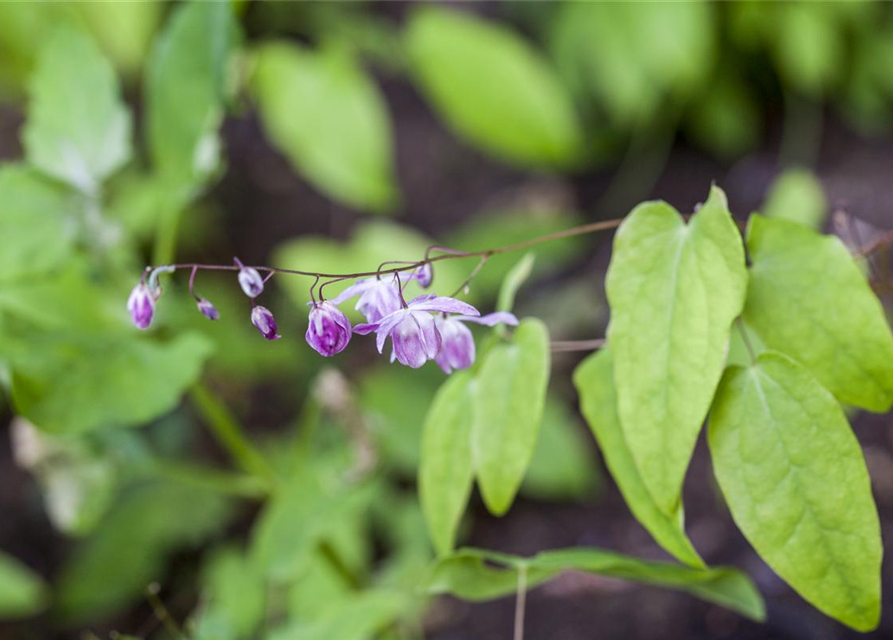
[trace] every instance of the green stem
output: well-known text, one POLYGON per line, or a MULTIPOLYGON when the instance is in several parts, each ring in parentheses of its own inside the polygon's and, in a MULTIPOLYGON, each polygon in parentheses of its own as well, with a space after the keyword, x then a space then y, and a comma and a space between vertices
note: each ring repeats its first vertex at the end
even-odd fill
POLYGON ((135 471, 137 475, 153 478, 163 478, 228 495, 249 499, 263 499, 268 493, 268 489, 265 483, 253 475, 232 473, 189 463, 164 460, 153 460, 146 464, 139 466, 135 471))
POLYGON ((202 415, 211 432, 217 440, 228 452, 234 461, 245 471, 273 483, 275 475, 262 454, 258 451, 244 434, 235 418, 226 406, 201 383, 197 383, 190 391, 190 396, 193 402, 202 415))
POLYGON ((178 206, 171 206, 162 213, 158 222, 153 250, 153 263, 157 265, 163 265, 171 263, 174 258, 177 239, 182 209, 182 207, 178 206))
POLYGON ((815 166, 820 151, 823 123, 823 115, 820 103, 808 98, 800 96, 787 89, 784 95, 784 104, 785 110, 781 142, 779 152, 779 163, 781 167, 799 166, 810 167, 815 166))

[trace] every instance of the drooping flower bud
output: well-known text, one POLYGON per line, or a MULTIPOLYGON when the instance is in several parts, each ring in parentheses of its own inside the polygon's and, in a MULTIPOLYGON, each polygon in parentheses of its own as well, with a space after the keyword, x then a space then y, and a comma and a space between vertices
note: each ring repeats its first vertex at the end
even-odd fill
POLYGON ((220 316, 218 311, 214 305, 208 300, 204 298, 199 298, 197 301, 197 309, 207 318, 214 321, 219 320, 220 316))
POLYGON ((350 322, 343 312, 330 302, 317 302, 310 311, 308 327, 305 337, 308 344, 322 356, 329 357, 341 352, 346 348, 350 340, 352 329, 350 322))
POLYGON ((239 266, 238 279, 240 285, 244 293, 251 298, 255 298, 263 292, 264 286, 263 278, 257 270, 252 267, 246 267, 238 258, 234 258, 236 265, 239 266))
POLYGON ((265 307, 259 305, 252 308, 251 320, 254 325, 260 332, 264 338, 271 341, 280 339, 281 337, 277 332, 277 325, 273 314, 265 307))
POLYGON ((438 317, 436 323, 442 339, 441 347, 435 358, 436 362, 446 374, 450 374, 454 370, 461 370, 469 368, 475 362, 476 350, 474 339, 471 332, 462 322, 448 318, 438 317))
POLYGON ((147 329, 150 325, 153 317, 155 306, 156 296, 147 284, 140 282, 133 289, 128 299, 127 308, 136 327, 143 330, 147 329))
POLYGON ((414 278, 422 288, 429 288, 433 280, 433 268, 431 263, 425 263, 416 270, 414 274, 414 278))

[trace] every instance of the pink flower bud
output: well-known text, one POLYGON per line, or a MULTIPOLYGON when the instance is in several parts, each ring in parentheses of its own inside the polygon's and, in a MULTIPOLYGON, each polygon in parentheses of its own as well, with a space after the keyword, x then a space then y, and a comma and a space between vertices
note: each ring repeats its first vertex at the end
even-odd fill
POLYGON ((264 286, 263 278, 257 270, 252 267, 245 267, 238 258, 234 258, 236 265, 240 267, 238 274, 238 281, 244 293, 251 298, 255 298, 263 292, 264 286))
POLYGON ((433 268, 430 262, 420 266, 415 272, 413 277, 421 287, 427 289, 431 284, 433 280, 433 268))
POLYGON ((308 327, 305 337, 308 344, 321 355, 328 357, 341 352, 346 348, 350 340, 352 329, 350 322, 343 312, 330 302, 319 302, 314 305, 310 312, 308 327))
POLYGON ((132 290, 127 303, 127 308, 130 313, 133 322, 136 327, 142 330, 146 329, 150 326, 153 316, 155 308, 156 296, 150 288, 145 283, 141 282, 132 290))
POLYGON ((197 308, 204 316, 210 320, 219 320, 220 316, 218 311, 214 305, 208 300, 204 298, 199 298, 197 301, 197 308))

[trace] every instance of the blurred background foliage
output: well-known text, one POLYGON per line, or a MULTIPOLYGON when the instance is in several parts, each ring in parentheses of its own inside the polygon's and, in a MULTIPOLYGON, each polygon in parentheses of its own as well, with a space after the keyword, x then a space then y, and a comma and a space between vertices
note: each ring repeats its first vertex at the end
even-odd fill
MULTIPOLYGON (((202 640, 450 637, 458 604, 433 604, 416 589, 433 557, 415 494, 421 421, 443 377, 433 366, 416 372, 383 363, 365 346, 323 362, 302 341, 309 281, 277 276, 263 303, 275 310, 285 340, 267 345, 248 323, 249 307, 231 276, 201 275, 196 289, 219 308, 223 320, 210 324, 194 310, 182 276, 168 281, 152 332, 136 333, 123 305, 144 265, 191 259, 227 264, 234 253, 251 263, 340 272, 374 269, 383 260, 417 260, 431 244, 474 250, 510 243, 594 219, 616 217, 650 195, 700 198, 713 178, 725 179, 737 214, 752 208, 821 228, 831 204, 864 205, 864 183, 843 187, 872 157, 839 169, 837 182, 815 176, 829 135, 857 149, 883 145, 893 124, 893 12, 888 4, 862 2, 734 3, 417 3, 153 2, 92 3, 0 2, 0 406, 6 439, 0 460, 0 617, 0 635, 27 638, 74 637, 188 637, 202 640)), ((550 535, 531 527, 529 514, 558 504, 590 523, 594 510, 629 523, 613 489, 605 495, 595 447, 577 415, 567 376, 556 375, 540 440, 508 543, 514 551, 535 552, 537 542, 586 543, 588 534, 557 519, 550 535)), ((516 309, 545 319, 555 339, 598 337, 607 321, 601 283, 609 245, 576 239, 542 246, 516 309)), ((520 254, 492 258, 467 293, 470 302, 492 308, 500 284, 520 254)), ((472 265, 453 260, 436 266, 435 288, 447 294, 464 280, 472 265)), ((464 532, 493 542, 481 508, 474 508, 464 532)), ((643 546, 642 536, 616 534, 614 543, 643 546)), ((556 370, 567 373, 575 360, 556 356, 556 370)))

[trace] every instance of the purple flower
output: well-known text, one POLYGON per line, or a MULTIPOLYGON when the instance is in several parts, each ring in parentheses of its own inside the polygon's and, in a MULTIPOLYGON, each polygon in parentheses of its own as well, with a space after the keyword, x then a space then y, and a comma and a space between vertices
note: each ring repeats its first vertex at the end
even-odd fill
POLYGON ((445 373, 450 374, 454 370, 460 370, 468 368, 474 363, 476 355, 476 348, 471 331, 462 323, 469 322, 490 326, 501 323, 513 326, 518 325, 518 320, 513 314, 506 312, 495 312, 482 317, 468 316, 437 317, 436 323, 442 338, 442 346, 434 359, 445 373))
POLYGON ((352 297, 360 295, 355 308, 363 314, 368 323, 377 323, 386 316, 398 310, 402 307, 401 297, 398 282, 390 278, 384 279, 373 278, 358 281, 346 289, 339 295, 330 301, 335 305, 339 304, 352 297))
POLYGON ((238 278, 239 283, 244 293, 252 299, 260 295, 263 291, 264 287, 264 283, 263 279, 257 270, 252 267, 246 267, 238 258, 234 258, 235 263, 239 267, 238 278))
POLYGON ((349 342, 352 330, 349 320, 333 303, 325 301, 315 303, 309 314, 308 328, 305 335, 307 343, 320 354, 327 357, 332 356, 344 350, 349 342))
POLYGON ((214 321, 219 320, 220 316, 215 306, 208 300, 204 298, 198 298, 196 302, 198 310, 208 319, 214 321))
POLYGON ((405 307, 391 313, 375 323, 357 325, 353 331, 362 335, 375 331, 377 335, 377 348, 381 354, 387 338, 391 337, 393 346, 392 359, 412 368, 419 368, 428 360, 435 358, 441 348, 442 340, 434 319, 430 312, 456 313, 468 316, 478 316, 479 312, 472 306, 453 298, 424 295, 416 298, 405 307))
POLYGON ((150 325, 153 317, 156 301, 160 291, 154 291, 147 285, 143 282, 139 282, 133 289, 128 299, 127 308, 130 313, 133 322, 136 327, 143 330, 147 329, 150 325))
POLYGON ((419 284, 422 288, 427 289, 431 284, 433 280, 433 268, 431 263, 425 263, 418 268, 413 275, 413 277, 419 284))
POLYGON ((281 337, 277 332, 277 325, 273 314, 265 307, 259 305, 252 308, 251 320, 254 325, 260 332, 264 338, 271 341, 280 339, 281 337))

